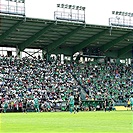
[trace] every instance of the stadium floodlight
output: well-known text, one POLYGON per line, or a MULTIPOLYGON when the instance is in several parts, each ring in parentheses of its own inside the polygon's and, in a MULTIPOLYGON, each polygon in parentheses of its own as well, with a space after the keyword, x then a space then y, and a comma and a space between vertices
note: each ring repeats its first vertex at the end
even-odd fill
POLYGON ((118 26, 122 27, 126 27, 130 28, 133 27, 132 23, 133 24, 132 22, 133 20, 130 18, 133 17, 133 13, 129 12, 117 11, 112 11, 112 15, 113 14, 117 16, 114 18, 110 17, 112 18, 109 18, 109 25, 118 26), (123 17, 118 17, 121 15, 123 17), (113 21, 116 20, 118 21, 113 21))
MULTIPOLYGON (((58 9, 59 7, 62 8, 72 9, 77 10, 85 10, 85 7, 72 5, 64 4, 57 4, 58 9)), ((21 0, 21 1, 22 1, 23 0, 21 0)))
POLYGON ((64 4, 61 4, 61 8, 64 8, 64 4))
POLYGON ((123 12, 121 11, 120 10, 119 15, 122 15, 123 12))
POLYGON ((25 3, 25 0, 5 0, 7 1, 20 3, 25 3))
POLYGON ((128 16, 131 17, 131 13, 129 11, 128 16))
POLYGON ((120 15, 123 13, 120 11, 119 14, 120 15))
POLYGON ((8 14, 18 15, 21 16, 25 16, 25 0, 3 0, 7 3, 1 3, 1 6, 5 8, 3 8, 1 9, 1 13, 8 14))
POLYGON ((57 7, 60 7, 60 4, 57 4, 57 7))
MULTIPOLYGON (((10 1, 14 2, 14 0, 7 0, 5 1, 10 1)), ((16 0, 15 1, 16 3, 16 0)))
POLYGON ((119 11, 116 11, 116 15, 119 15, 119 11))
POLYGON ((70 10, 72 7, 72 5, 67 6, 69 7, 70 10))
POLYGON ((85 7, 82 7, 82 10, 85 10, 85 7))
POLYGON ((131 17, 131 13, 128 13, 128 16, 131 17))
POLYGON ((79 6, 76 6, 76 10, 79 10, 79 6))
POLYGON ((115 11, 112 11, 112 14, 115 14, 115 11))
POLYGON ((124 16, 124 12, 122 12, 122 16, 124 16))
POLYGON ((79 10, 82 10, 82 6, 81 7, 80 5, 79 10))
POLYGON ((75 9, 75 5, 72 5, 72 9, 75 9))
POLYGON ((68 4, 67 4, 63 7, 68 8, 68 4))
POLYGON ((116 11, 112 11, 113 16, 114 15, 118 15, 125 16, 133 17, 133 13, 128 12, 116 11))
POLYGON ((19 0, 16 2, 20 3, 24 3, 26 1, 24 0, 19 0))
POLYGON ((125 12, 122 12, 122 16, 125 16, 125 12))
POLYGON ((124 16, 125 12, 123 12, 122 11, 121 16, 124 16))
POLYGON ((57 8, 61 8, 64 10, 60 11, 62 10, 58 11, 58 10, 54 12, 54 18, 57 20, 63 20, 70 21, 75 22, 73 21, 79 22, 81 22, 85 23, 85 7, 73 5, 65 4, 57 4, 57 8), (72 11, 75 10, 74 12, 72 11))
POLYGON ((124 12, 124 16, 127 16, 127 12, 124 12))
POLYGON ((125 17, 127 15, 125 11, 124 14, 125 17))
POLYGON ((120 15, 120 13, 121 12, 117 11, 117 15, 120 15))
POLYGON ((133 17, 133 13, 132 14, 131 12, 130 17, 133 17))

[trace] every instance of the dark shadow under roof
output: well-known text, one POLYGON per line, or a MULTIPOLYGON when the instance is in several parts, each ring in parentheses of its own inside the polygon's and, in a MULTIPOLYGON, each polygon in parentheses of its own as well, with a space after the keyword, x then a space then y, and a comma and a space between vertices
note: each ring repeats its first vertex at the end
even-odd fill
POLYGON ((48 20, 42 19, 29 18, 7 15, 2 15, 1 13, 0 18, 0 46, 5 47, 17 47, 22 51, 26 48, 35 48, 45 50, 50 53, 65 53, 69 55, 73 54, 79 51, 86 50, 100 50, 103 55, 105 55, 117 58, 128 58, 132 58, 133 37, 133 33, 132 29, 119 27, 115 27, 96 25, 87 24, 71 22, 61 21, 48 20))

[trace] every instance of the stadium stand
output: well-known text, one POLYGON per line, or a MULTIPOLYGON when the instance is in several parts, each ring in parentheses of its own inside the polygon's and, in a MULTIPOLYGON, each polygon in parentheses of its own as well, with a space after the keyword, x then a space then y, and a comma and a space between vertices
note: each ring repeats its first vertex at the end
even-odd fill
POLYGON ((0 97, 2 104, 7 100, 9 107, 9 111, 16 111, 14 112, 22 111, 22 105, 25 100, 27 100, 27 111, 34 111, 33 100, 36 95, 40 102, 40 110, 45 111, 67 110, 67 102, 70 92, 77 92, 80 94, 82 89, 84 89, 88 98, 83 100, 88 100, 90 104, 84 102, 82 109, 84 110, 87 104, 92 108, 92 103, 94 108, 98 108, 99 105, 103 110, 103 103, 106 98, 109 101, 111 101, 112 106, 117 106, 121 105, 126 106, 131 93, 132 93, 132 89, 131 76, 132 70, 130 65, 119 64, 113 63, 108 62, 103 64, 98 63, 80 64, 82 63, 61 64, 58 60, 56 61, 54 60, 50 62, 46 62, 45 60, 34 58, 29 58, 25 57, 21 59, 16 57, 12 57, 0 56, 0 97), (45 105, 45 109, 41 107, 45 105), (100 102, 94 102, 95 101, 102 101, 100 102))
POLYGON ((0 80, 1 78, 0 85, 0 93, 2 101, 3 103, 6 99, 8 102, 10 110, 11 109, 16 108, 13 106, 17 106, 14 104, 18 104, 22 102, 26 99, 28 99, 28 103, 31 109, 33 105, 33 100, 35 95, 39 98, 40 102, 40 106, 45 102, 43 101, 47 101, 51 107, 52 108, 57 109, 58 104, 54 105, 54 103, 58 103, 63 101, 67 101, 69 96, 69 93, 73 91, 74 92, 79 91, 80 87, 72 76, 67 67, 65 63, 63 65, 59 62, 47 62, 47 63, 43 60, 34 59, 26 58, 20 59, 16 57, 15 58, 11 57, 10 58, 6 57, 0 57, 0 70, 1 68, 0 75, 0 80))
POLYGON ((81 85, 83 86, 86 92, 89 96, 89 99, 99 100, 103 100, 106 98, 110 100, 113 99, 116 104, 118 105, 121 103, 126 103, 128 100, 132 91, 132 81, 131 83, 132 76, 131 78, 132 69, 130 65, 120 64, 113 63, 107 62, 109 63, 102 63, 104 64, 99 63, 85 64, 86 65, 80 64, 75 64, 74 67, 72 67, 73 74, 81 85))
MULTIPOLYGON (((34 96, 37 96, 40 103, 40 109, 43 111, 48 111, 67 110, 67 102, 70 92, 79 93, 82 101, 81 110, 99 110, 104 108, 104 100, 108 99, 108 106, 113 106, 111 107, 120 106, 125 107, 130 96, 133 92, 132 88, 133 78, 132 64, 131 61, 133 56, 132 47, 133 46, 132 29, 129 28, 104 26, 99 25, 85 24, 81 23, 50 20, 15 16, 6 14, 0 14, 0 23, 1 27, 0 34, 1 34, 0 41, 0 47, 10 47, 15 49, 14 51, 10 50, 6 50, 8 56, 0 56, 0 110, 3 110, 3 105, 7 102, 9 106, 7 111, 22 111, 24 102, 26 103, 27 111, 35 111, 33 103, 34 96), (103 59, 106 58, 119 60, 128 59, 124 64, 115 62, 107 62, 99 63, 94 61, 79 63, 80 56, 74 61, 74 57, 76 53, 82 53, 78 55, 86 56, 91 59, 102 57, 103 59), (37 58, 33 56, 36 52, 32 54, 27 52, 26 49, 38 49, 41 53, 42 58, 37 58), (63 54, 64 58, 64 65, 60 60, 50 59, 51 54, 55 54, 57 56, 63 54), (28 57, 21 57, 22 52, 28 55, 28 57), (69 57, 71 61, 67 62, 64 57, 69 57), (16 57, 12 57, 12 53, 16 53, 16 57)), ((1 53, 6 52, 1 48, 1 53)))

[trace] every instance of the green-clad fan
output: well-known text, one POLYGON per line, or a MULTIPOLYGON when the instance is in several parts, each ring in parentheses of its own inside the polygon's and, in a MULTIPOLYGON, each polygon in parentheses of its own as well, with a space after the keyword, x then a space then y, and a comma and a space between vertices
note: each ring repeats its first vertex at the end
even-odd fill
POLYGON ((5 114, 8 108, 8 104, 5 100, 3 107, 4 108, 4 112, 5 114))
POLYGON ((131 96, 130 101, 131 110, 133 111, 133 96, 131 96))
POLYGON ((40 112, 39 105, 39 101, 37 97, 38 96, 35 96, 34 101, 34 105, 36 112, 40 112))
POLYGON ((74 97, 72 92, 70 93, 69 102, 69 108, 71 114, 74 110, 74 97))

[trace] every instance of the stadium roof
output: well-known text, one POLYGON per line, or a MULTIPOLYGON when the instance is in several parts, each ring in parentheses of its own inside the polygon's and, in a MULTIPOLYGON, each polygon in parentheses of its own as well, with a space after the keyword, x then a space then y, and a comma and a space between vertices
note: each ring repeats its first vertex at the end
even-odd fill
POLYGON ((128 57, 132 58, 133 35, 133 30, 129 28, 128 28, 105 26, 88 24, 71 22, 64 21, 48 20, 44 19, 28 18, 16 16, 6 15, 1 14, 0 17, 0 46, 5 47, 14 47, 18 48, 22 51, 26 48, 35 48, 45 50, 49 53, 63 53, 67 55, 71 55, 75 53, 84 49, 99 49, 103 54, 104 55, 117 58, 128 58, 128 57))

